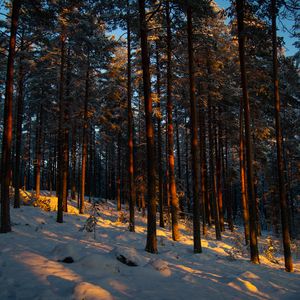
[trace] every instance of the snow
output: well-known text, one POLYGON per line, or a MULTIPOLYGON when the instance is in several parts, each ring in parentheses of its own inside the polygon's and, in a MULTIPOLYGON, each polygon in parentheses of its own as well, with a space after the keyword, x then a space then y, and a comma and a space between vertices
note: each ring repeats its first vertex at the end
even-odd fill
MULTIPOLYGON (((70 203, 70 213, 64 214, 64 224, 56 223, 56 211, 44 211, 37 207, 23 206, 19 209, 11 209, 13 232, 0 235, 0 299, 86 299, 185 299, 299 299, 300 291, 300 270, 299 249, 293 248, 295 268, 295 273, 285 273, 282 255, 276 254, 277 263, 272 263, 262 251, 268 246, 270 235, 276 249, 282 248, 279 240, 266 231, 259 240, 261 264, 255 265, 249 262, 249 255, 247 247, 243 246, 243 233, 240 227, 233 233, 226 231, 222 237, 222 241, 215 241, 213 229, 209 229, 207 236, 202 239, 203 254, 194 254, 190 223, 182 224, 180 228, 183 235, 179 242, 172 242, 170 230, 157 228, 159 254, 150 254, 144 250, 146 241, 146 219, 137 212, 135 233, 128 232, 128 224, 119 222, 115 204, 110 202, 101 204, 99 220, 96 229, 96 241, 93 232, 81 231, 90 214, 79 215, 74 203, 70 203), (135 266, 129 266, 116 259, 121 255, 128 261, 134 262, 135 266), (61 262, 67 257, 72 257, 73 263, 61 262)), ((52 208, 55 203, 55 197, 46 195, 50 200, 52 208)))
POLYGON ((110 293, 106 290, 102 288, 98 285, 96 285, 86 282, 82 282, 75 286, 74 292, 73 299, 80 300, 84 299, 87 300, 112 300, 114 299, 110 293))

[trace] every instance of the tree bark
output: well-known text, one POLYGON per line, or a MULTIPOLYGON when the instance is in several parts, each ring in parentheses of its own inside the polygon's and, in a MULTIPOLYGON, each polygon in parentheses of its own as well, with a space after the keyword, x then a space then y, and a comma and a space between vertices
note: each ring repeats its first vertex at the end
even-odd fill
POLYGON ((12 8, 12 19, 10 33, 9 49, 7 67, 6 88, 5 92, 4 115, 2 145, 1 172, 2 173, 1 180, 1 222, 0 233, 6 233, 11 231, 10 214, 10 210, 9 189, 11 174, 11 159, 12 137, 12 115, 13 93, 13 84, 15 51, 16 41, 16 36, 19 13, 21 5, 21 1, 17 0, 14 0, 12 8))
MULTIPOLYGON (((21 56, 19 60, 18 84, 17 109, 17 113, 16 136, 16 143, 15 147, 16 151, 15 162, 15 179, 14 186, 15 190, 14 199, 14 208, 20 208, 20 195, 19 191, 21 183, 20 172, 21 157, 22 137, 23 110, 24 102, 24 95, 23 91, 24 87, 24 75, 23 57, 21 56)), ((22 52, 24 49, 24 30, 21 39, 21 44, 20 48, 22 52)))
POLYGON ((187 11, 187 24, 188 46, 189 72, 189 85, 190 97, 191 131, 191 143, 192 165, 193 189, 193 227, 194 249, 194 253, 201 253, 202 251, 201 243, 200 220, 200 210, 199 177, 199 161, 198 154, 199 156, 198 141, 197 114, 196 109, 195 82, 194 50, 193 47, 193 34, 192 13, 192 9, 188 4, 187 11))
POLYGON ((65 157, 64 152, 64 127, 63 129, 64 121, 64 85, 65 73, 64 75, 65 55, 65 43, 66 39, 65 32, 65 28, 63 24, 61 26, 60 43, 61 47, 60 52, 61 57, 60 66, 60 70, 59 103, 59 121, 58 144, 57 149, 58 154, 57 177, 57 182, 56 180, 57 185, 56 189, 58 193, 58 198, 57 221, 59 223, 63 223, 64 198, 64 188, 65 188, 64 184, 65 160, 64 162, 65 157))
POLYGON ((288 273, 293 271, 293 266, 290 245, 289 223, 288 220, 288 210, 286 192, 284 177, 283 143, 281 124, 280 119, 280 105, 279 82, 278 69, 277 46, 277 38, 276 17, 277 9, 276 0, 271 0, 272 14, 272 37, 273 59, 273 76, 274 94, 275 116, 276 141, 277 149, 277 158, 278 180, 279 193, 280 201, 281 217, 283 240, 284 251, 285 265, 285 269, 288 273))
POLYGON ((84 213, 85 198, 85 192, 86 172, 87 150, 87 139, 88 125, 87 121, 88 117, 88 112, 89 90, 89 73, 90 69, 89 62, 89 52, 87 55, 87 66, 85 84, 85 88, 84 109, 84 123, 82 135, 82 150, 81 181, 81 189, 80 200, 79 213, 82 214, 84 213))
POLYGON ((179 203, 176 190, 175 171, 174 143, 174 133, 172 111, 173 111, 172 94, 172 79, 171 56, 171 30, 170 11, 169 0, 166 0, 166 14, 167 36, 167 107, 168 129, 168 150, 169 172, 169 189, 171 204, 172 228, 172 237, 174 241, 178 241, 180 237, 178 221, 179 203))
POLYGON ((245 143, 246 149, 247 171, 247 182, 249 205, 250 247, 251 262, 258 264, 259 262, 259 257, 257 241, 256 227, 255 204, 255 193, 254 189, 253 168, 253 155, 251 138, 250 117, 250 105, 247 87, 247 80, 245 64, 245 43, 244 20, 244 0, 237 0, 236 5, 237 13, 238 33, 239 53, 241 76, 241 85, 243 93, 244 118, 245 128, 245 143))
POLYGON ((131 80, 131 37, 130 18, 129 1, 127 1, 128 10, 127 25, 127 65, 128 63, 127 70, 127 108, 128 130, 128 163, 129 197, 129 231, 134 232, 135 230, 135 206, 136 198, 135 200, 136 192, 135 194, 134 170, 134 152, 133 129, 133 117, 131 99, 132 95, 131 80))
POLYGON ((163 186, 163 177, 162 156, 162 146, 161 113, 161 83, 160 68, 159 55, 158 42, 156 42, 156 75, 157 79, 156 86, 156 90, 158 101, 158 105, 159 115, 157 118, 157 123, 158 131, 157 135, 158 143, 157 142, 158 148, 157 153, 158 165, 159 187, 159 209, 160 223, 160 227, 164 228, 165 227, 164 220, 164 215, 163 186))
POLYGON ((72 127, 72 139, 71 158, 71 169, 72 167, 71 176, 71 199, 74 200, 75 200, 76 196, 76 123, 74 123, 72 127))
POLYGON ((147 27, 145 11, 145 0, 139 0, 140 33, 141 37, 141 48, 142 60, 143 78, 144 98, 145 106, 146 128, 147 145, 148 183, 148 204, 147 227, 147 236, 146 251, 153 253, 157 253, 156 221, 156 206, 155 183, 155 154, 154 135, 154 131, 152 121, 152 103, 150 81, 150 72, 149 67, 150 63, 148 51, 147 32, 147 27))
POLYGON ((42 158, 41 151, 42 136, 43 116, 43 109, 41 104, 40 107, 39 116, 37 119, 38 124, 36 124, 36 152, 35 171, 35 184, 36 198, 37 200, 40 196, 41 176, 41 156, 42 158))

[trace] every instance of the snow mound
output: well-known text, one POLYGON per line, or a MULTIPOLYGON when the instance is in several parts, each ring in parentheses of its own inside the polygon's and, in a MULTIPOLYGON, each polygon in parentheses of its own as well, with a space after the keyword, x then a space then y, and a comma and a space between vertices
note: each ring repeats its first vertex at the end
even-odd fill
POLYGON ((144 266, 148 263, 150 259, 138 253, 136 249, 132 247, 120 246, 116 246, 112 251, 112 252, 118 260, 127 265, 132 266, 144 266))
POLYGON ((58 261, 62 261, 67 257, 72 257, 73 260, 76 261, 80 259, 81 257, 81 252, 82 254, 80 247, 70 244, 58 244, 60 245, 56 245, 52 251, 52 255, 53 259, 58 261))
POLYGON ((72 299, 77 300, 83 300, 81 299, 88 300, 112 300, 114 299, 112 295, 106 290, 102 288, 99 286, 86 282, 82 282, 75 286, 73 295, 72 299))
POLYGON ((172 273, 169 267, 167 262, 163 260, 159 259, 155 259, 157 260, 151 260, 149 264, 156 270, 159 271, 159 272, 162 276, 167 277, 171 276, 171 272, 172 273))
POLYGON ((113 273, 118 273, 119 271, 118 265, 115 259, 113 259, 107 255, 99 254, 90 254, 90 255, 83 257, 78 263, 79 265, 90 273, 94 273, 98 275, 103 272, 107 274, 108 273, 112 274, 113 273))

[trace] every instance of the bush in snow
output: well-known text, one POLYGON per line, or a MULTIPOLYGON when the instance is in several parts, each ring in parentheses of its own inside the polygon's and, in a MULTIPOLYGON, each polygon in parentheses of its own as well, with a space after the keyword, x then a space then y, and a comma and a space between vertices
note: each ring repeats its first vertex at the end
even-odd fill
POLYGON ((233 241, 233 246, 229 249, 225 249, 224 251, 228 254, 230 259, 235 260, 239 257, 237 256, 242 256, 246 253, 243 252, 248 252, 248 250, 244 251, 245 249, 244 245, 244 241, 242 237, 240 235, 236 234, 233 241))
POLYGON ((100 205, 97 201, 92 204, 91 211, 89 218, 86 221, 83 227, 83 228, 80 229, 80 231, 94 232, 94 239, 96 239, 96 231, 97 221, 98 221, 97 217, 100 216, 100 205))
POLYGON ((271 262, 277 264, 279 264, 279 262, 276 258, 275 255, 278 251, 274 245, 274 243, 271 237, 268 237, 267 240, 268 244, 263 251, 267 259, 271 262))
POLYGON ((39 198, 34 201, 33 201, 32 205, 35 207, 39 207, 43 210, 48 212, 51 211, 51 207, 50 202, 51 204, 51 199, 47 198, 40 198, 42 197, 39 198))

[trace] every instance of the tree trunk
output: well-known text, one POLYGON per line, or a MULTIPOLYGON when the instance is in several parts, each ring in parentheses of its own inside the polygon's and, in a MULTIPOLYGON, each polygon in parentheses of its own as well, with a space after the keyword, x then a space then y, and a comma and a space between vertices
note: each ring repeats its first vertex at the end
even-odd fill
POLYGON ((142 66, 143 72, 144 103, 145 103, 146 130, 147 144, 148 184, 148 204, 147 227, 147 238, 146 251, 153 253, 157 253, 156 221, 156 206, 155 183, 155 154, 154 135, 154 131, 152 121, 152 103, 150 81, 150 72, 149 67, 150 63, 148 51, 147 32, 147 27, 145 11, 145 0, 139 0, 140 29, 141 41, 142 66))
POLYGON ((87 56, 87 66, 85 84, 85 88, 84 109, 84 123, 82 137, 82 147, 81 178, 81 189, 80 200, 79 213, 82 214, 84 213, 84 206, 85 198, 84 200, 85 192, 86 172, 87 150, 87 139, 88 125, 87 120, 88 116, 88 112, 89 90, 89 68, 90 70, 89 61, 89 53, 87 56))
POLYGON ((57 178, 57 187, 56 187, 58 199, 57 220, 58 223, 63 223, 64 198, 64 191, 65 185, 64 181, 65 165, 65 155, 64 138, 65 140, 64 133, 64 110, 65 106, 64 99, 64 81, 65 73, 64 75, 65 55, 65 43, 66 39, 65 32, 65 28, 62 23, 61 28, 60 40, 61 46, 60 53, 61 57, 60 66, 60 80, 59 85, 60 83, 59 92, 59 123, 58 140, 57 153, 58 151, 57 178))
POLYGON ((75 200, 76 196, 76 124, 73 124, 72 129, 72 142, 71 155, 71 159, 72 163, 71 164, 72 168, 71 175, 71 199, 74 200, 75 200))
POLYGON ((206 160, 205 153, 205 142, 206 138, 205 127, 205 118, 204 108, 201 102, 200 97, 199 99, 199 118, 200 136, 200 140, 199 144, 200 148, 200 162, 201 184, 201 197, 202 203, 201 201, 202 207, 202 225, 203 223, 202 230, 204 235, 208 234, 207 233, 207 228, 206 224, 207 216, 207 210, 206 187, 205 182, 207 179, 207 174, 206 163, 204 159, 205 158, 206 160))
POLYGON ((225 231, 224 224, 223 200, 222 183, 222 178, 221 174, 222 170, 221 161, 221 129, 220 120, 218 116, 218 109, 216 106, 215 111, 215 138, 215 142, 216 170, 217 187, 218 201, 218 206, 219 216, 220 228, 221 232, 225 231))
POLYGON ((187 11, 187 24, 188 46, 189 70, 189 88, 190 94, 191 134, 191 143, 192 165, 193 189, 193 227, 194 249, 194 253, 201 253, 202 251, 201 243, 200 220, 200 205, 199 182, 199 161, 198 154, 199 156, 198 141, 197 114, 196 109, 195 82, 194 52, 193 47, 193 36, 192 13, 192 9, 188 4, 187 11))
POLYGON ((273 76, 275 108, 275 124, 276 134, 277 156, 278 180, 279 193, 280 201, 281 217, 283 240, 285 263, 285 269, 288 273, 293 271, 293 266, 290 245, 289 223, 288 220, 288 211, 286 194, 284 178, 284 172, 283 149, 282 131, 280 121, 280 105, 279 82, 278 70, 277 47, 277 38, 276 17, 277 9, 276 0, 271 0, 272 12, 272 31, 273 65, 273 76))
POLYGON ((190 193, 189 174, 189 153, 188 132, 188 128, 189 124, 188 124, 185 119, 185 172, 186 190, 186 199, 188 211, 190 214, 191 210, 191 205, 190 200, 191 198, 190 193))
POLYGON ((164 215, 163 186, 163 177, 162 156, 162 142, 161 121, 161 87, 160 68, 159 55, 158 42, 156 42, 156 77, 157 75, 156 89, 158 101, 158 105, 159 115, 157 118, 158 134, 157 132, 158 138, 157 136, 158 141, 157 145, 158 145, 157 155, 158 165, 159 187, 159 209, 160 223, 160 227, 164 228, 165 227, 164 222, 164 215))
POLYGON ((134 152, 133 129, 133 117, 131 99, 132 94, 131 81, 131 37, 130 18, 129 1, 127 1, 128 10, 127 25, 127 64, 128 62, 127 71, 127 108, 128 130, 128 170, 129 192, 129 231, 134 232, 135 230, 135 204, 136 200, 134 176, 134 152))
POLYGON ((43 109, 41 104, 40 107, 39 117, 37 120, 38 124, 36 124, 36 152, 35 171, 35 184, 36 198, 37 200, 40 196, 41 176, 41 150, 42 136, 43 116, 43 109))
MULTIPOLYGON (((118 135, 118 139, 117 156, 117 178, 116 182, 117 188, 117 196, 116 194, 117 202, 117 211, 121 212, 121 132, 119 132, 118 135)), ((132 231, 131 229, 130 231, 132 231)), ((130 228, 130 225, 129 226, 130 228)))
POLYGON ((6 233, 11 231, 10 216, 10 210, 9 189, 11 174, 11 158, 12 136, 12 115, 13 93, 14 60, 15 56, 16 36, 18 20, 21 3, 22 2, 18 0, 14 0, 12 8, 12 18, 10 34, 9 49, 7 67, 6 88, 5 92, 4 115, 2 145, 1 174, 2 172, 1 181, 1 224, 0 233, 6 233))
MULTIPOLYGON (((17 113, 16 136, 16 143, 15 147, 16 151, 15 162, 15 176, 14 181, 15 179, 14 186, 15 190, 14 199, 14 208, 20 208, 20 194, 19 192, 21 179, 20 176, 21 151, 22 143, 22 131, 23 115, 24 97, 23 93, 24 85, 24 72, 23 59, 21 56, 19 62, 18 85, 17 108, 17 113)), ((21 42, 21 46, 20 48, 22 52, 24 49, 24 45, 23 34, 22 32, 21 42)))
MULTIPOLYGON (((209 82, 208 87, 208 120, 209 150, 209 155, 210 175, 212 188, 211 189, 211 199, 213 215, 215 227, 216 239, 221 241, 221 233, 219 213, 219 208, 217 186, 217 176, 215 168, 214 153, 216 158, 218 154, 217 152, 216 137, 214 142, 213 135, 216 136, 216 132, 213 133, 213 125, 216 126, 216 123, 213 117, 213 110, 211 98, 211 92, 210 94, 211 86, 209 82)), ((211 64, 209 57, 209 52, 207 49, 207 71, 210 78, 211 72, 211 68, 210 64, 211 64)))
POLYGON ((244 231, 245 240, 245 244, 248 245, 249 241, 249 219, 248 202, 246 190, 246 180, 245 171, 244 150, 244 143, 243 122, 243 104, 242 99, 241 97, 240 104, 240 138, 239 136, 240 142, 239 152, 240 170, 241 192, 241 200, 243 213, 244 231))
POLYGON ((172 94, 172 79, 171 56, 171 28, 169 0, 166 0, 166 13, 167 35, 167 107, 168 129, 168 150, 169 172, 169 189, 171 204, 172 228, 172 237, 174 241, 178 241, 180 237, 178 221, 179 203, 176 190, 175 171, 174 145, 174 133, 172 111, 173 111, 172 94))
POLYGON ((253 155, 251 139, 250 118, 250 106, 248 93, 247 88, 247 81, 245 65, 245 43, 244 20, 244 0, 237 0, 236 5, 237 13, 238 33, 239 53, 241 76, 241 85, 243 93, 244 116, 245 128, 245 144, 246 148, 247 168, 247 182, 249 205, 250 246, 251 262, 255 263, 255 264, 259 263, 259 257, 257 241, 256 227, 255 204, 254 179, 253 181, 253 155))

